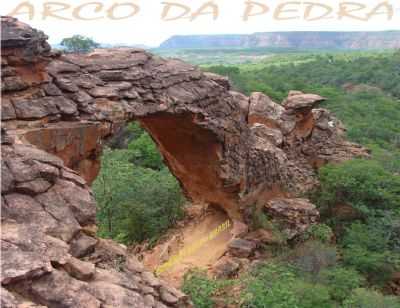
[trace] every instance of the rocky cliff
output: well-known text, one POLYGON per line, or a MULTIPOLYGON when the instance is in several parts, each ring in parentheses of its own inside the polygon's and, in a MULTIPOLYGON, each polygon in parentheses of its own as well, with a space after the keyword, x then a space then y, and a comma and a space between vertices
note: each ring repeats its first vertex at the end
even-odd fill
POLYGON ((325 99, 317 95, 292 91, 281 106, 259 92, 250 97, 231 91, 229 82, 225 77, 204 73, 194 67, 177 60, 165 60, 138 49, 99 50, 88 55, 65 55, 52 52, 44 34, 12 18, 2 17, 2 26, 2 235, 2 304, 6 307, 35 307, 39 305, 51 307, 183 307, 189 305, 184 294, 166 285, 144 269, 135 257, 127 255, 125 247, 95 237, 95 201, 88 185, 97 176, 103 140, 111 136, 128 121, 139 121, 156 142, 169 168, 180 182, 188 198, 220 206, 236 221, 245 221, 247 205, 256 203, 265 205, 275 197, 296 197, 317 185, 316 168, 328 162, 335 162, 366 155, 365 149, 344 140, 344 127, 331 113, 316 106, 325 99))
POLYGON ((284 48, 309 49, 357 50, 368 49, 389 49, 400 48, 400 31, 385 31, 363 32, 329 32, 311 31, 307 32, 301 31, 296 32, 273 32, 257 33, 246 35, 193 35, 173 36, 161 44, 159 48, 168 49, 195 48, 284 48))

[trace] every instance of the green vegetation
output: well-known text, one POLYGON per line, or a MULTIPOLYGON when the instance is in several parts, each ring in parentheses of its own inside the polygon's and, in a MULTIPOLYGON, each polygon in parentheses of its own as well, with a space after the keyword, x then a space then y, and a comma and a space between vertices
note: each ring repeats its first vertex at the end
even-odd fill
MULTIPOLYGON (((324 166, 319 172, 321 186, 309 196, 320 209, 322 221, 289 246, 284 246, 285 240, 274 248, 268 261, 248 273, 242 273, 237 280, 209 279, 205 273, 194 270, 185 276, 183 289, 191 298, 197 308, 215 307, 222 298, 230 298, 237 307, 256 308, 260 307, 283 308, 341 307, 346 308, 399 308, 399 298, 386 295, 388 282, 394 272, 400 271, 400 52, 353 52, 319 53, 293 52, 277 54, 278 51, 249 50, 244 56, 256 56, 257 62, 233 65, 214 65, 212 51, 181 51, 190 57, 192 53, 201 54, 199 62, 209 64, 202 69, 231 77, 236 88, 248 94, 255 91, 263 92, 280 103, 291 89, 321 94, 328 99, 322 106, 334 112, 346 127, 348 138, 371 149, 371 159, 357 159, 340 164, 324 166)), ((100 236, 111 237, 125 243, 134 243, 156 239, 182 216, 183 198, 178 184, 165 166, 151 137, 136 125, 130 125, 104 153, 101 173, 93 185, 99 208, 100 236)), ((253 209, 253 228, 266 227, 279 233, 278 228, 270 223, 269 218, 253 209)), ((217 53, 222 57, 217 63, 240 63, 241 50, 222 50, 217 53), (230 58, 224 62, 223 57, 228 53, 230 58)))
POLYGON ((182 290, 190 296, 192 301, 196 308, 204 308, 212 307, 216 304, 212 296, 215 296, 217 291, 221 286, 221 282, 214 280, 208 278, 206 273, 202 272, 198 270, 193 270, 185 274, 184 278, 184 282, 182 290))
MULTIPOLYGON (((178 219, 182 218, 184 199, 178 183, 163 164, 161 157, 149 135, 136 124, 129 124, 127 136, 133 137, 125 149, 115 149, 107 148, 102 157, 101 172, 93 184, 93 188, 99 209, 98 214, 99 235, 103 237, 109 237, 124 243, 137 243, 146 240, 155 240, 170 227, 175 224, 178 219)), ((114 140, 114 144, 119 143, 114 140)))
POLYGON ((327 225, 322 223, 311 226, 304 234, 303 237, 302 241, 312 240, 319 241, 322 243, 329 243, 331 242, 334 235, 333 230, 327 225))
POLYGON ((387 280, 394 271, 400 269, 399 231, 400 211, 400 177, 386 170, 378 161, 370 160, 352 160, 339 165, 329 165, 321 169, 320 174, 321 185, 315 199, 323 214, 336 231, 338 242, 342 250, 344 264, 354 267, 375 283, 381 283, 387 280), (335 207, 341 203, 350 206, 356 212, 349 217, 335 217, 335 207))
POLYGON ((372 307, 376 308, 381 307, 394 308, 399 307, 400 303, 398 298, 383 295, 373 290, 360 289, 365 283, 364 279, 357 271, 340 267, 335 267, 326 269, 320 273, 316 280, 309 279, 306 274, 300 272, 290 265, 272 262, 263 264, 257 268, 247 277, 241 281, 243 290, 241 295, 242 307, 255 308, 287 308, 344 307, 372 307), (370 298, 370 302, 366 301, 364 297, 370 298), (365 303, 370 306, 364 306, 365 303))
POLYGON ((392 56, 380 57, 359 58, 351 60, 330 60, 329 56, 323 57, 319 60, 304 64, 277 66, 262 66, 249 70, 240 67, 226 66, 215 66, 206 68, 213 72, 228 76, 233 80, 235 87, 248 94, 255 91, 263 92, 278 102, 283 100, 287 95, 288 91, 293 89, 315 93, 325 96, 328 100, 323 106, 334 112, 346 125, 348 137, 352 140, 368 146, 377 151, 384 149, 389 151, 398 158, 400 154, 400 110, 399 106, 400 92, 400 59, 392 56))
POLYGON ((343 308, 376 308, 380 307, 385 308, 395 308, 400 307, 400 303, 399 299, 393 296, 384 296, 376 291, 361 288, 353 290, 352 294, 343 304, 343 308))
POLYGON ((338 307, 349 308, 363 308, 367 307, 376 308, 397 308, 400 304, 399 299, 391 296, 385 296, 376 291, 362 288, 365 284, 365 280, 357 271, 340 267, 334 267, 323 270, 316 279, 312 279, 303 272, 299 271, 296 267, 280 262, 270 262, 261 264, 254 268, 248 273, 235 280, 217 279, 208 278, 206 273, 198 270, 192 270, 185 275, 183 286, 183 291, 190 296, 196 308, 209 308, 216 307, 217 303, 231 304, 236 307, 251 308, 334 308, 338 307), (233 289, 236 293, 232 294, 233 289))
POLYGON ((75 35, 73 36, 68 38, 64 38, 61 42, 61 46, 65 47, 67 51, 67 52, 80 53, 85 53, 89 52, 95 48, 99 47, 99 44, 94 41, 90 38, 79 35, 75 35))
MULTIPOLYGON (((281 55, 279 61, 272 57, 252 64, 203 66, 205 70, 230 77, 235 87, 247 94, 256 91, 264 92, 278 102, 282 101, 292 89, 321 94, 329 100, 322 105, 335 113, 345 123, 348 138, 370 148, 372 152, 371 159, 357 159, 337 165, 327 165, 320 170, 321 187, 310 196, 319 207, 323 221, 309 230, 294 247, 275 250, 274 259, 247 275, 240 277, 238 283, 242 285, 241 302, 243 307, 361 307, 385 307, 394 308, 400 307, 399 298, 383 295, 382 292, 393 273, 400 270, 400 87, 400 52, 392 53, 346 53, 281 55), (345 206, 348 212, 340 213, 340 206, 345 206)), ((266 218, 257 215, 253 223, 258 226, 266 223, 266 218)))
POLYGON ((320 170, 320 177, 321 185, 316 202, 321 208, 326 207, 331 207, 337 204, 349 204, 367 217, 371 217, 384 216, 386 211, 400 212, 400 177, 386 170, 378 161, 370 160, 355 159, 355 160, 345 162, 339 165, 327 165, 320 170))
POLYGON ((142 133, 134 142, 129 143, 128 148, 132 154, 134 164, 147 168, 155 170, 160 170, 165 167, 163 163, 162 158, 155 144, 151 139, 150 135, 146 133, 142 133))
POLYGON ((322 56, 329 55, 333 55, 337 59, 342 59, 347 60, 366 56, 371 57, 377 57, 386 55, 391 53, 391 50, 375 51, 349 51, 318 49, 310 50, 294 48, 284 48, 272 47, 268 48, 262 47, 256 48, 199 48, 165 49, 155 48, 150 51, 164 57, 175 58, 179 58, 185 61, 198 65, 208 66, 223 65, 239 65, 244 69, 249 69, 258 68, 262 66, 296 64, 313 62, 322 56))
POLYGON ((352 291, 353 290, 363 285, 364 279, 355 269, 338 267, 336 268, 328 269, 324 270, 321 274, 321 279, 324 283, 324 284, 330 288, 329 292, 333 300, 340 302, 344 301, 348 297, 349 297, 352 291))

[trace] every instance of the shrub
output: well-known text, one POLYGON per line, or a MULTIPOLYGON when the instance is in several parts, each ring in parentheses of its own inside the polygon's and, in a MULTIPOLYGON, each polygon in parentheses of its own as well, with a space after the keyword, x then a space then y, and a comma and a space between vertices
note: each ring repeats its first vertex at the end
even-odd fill
POLYGON ((92 186, 97 203, 98 209, 97 214, 97 218, 99 226, 99 235, 103 237, 113 237, 114 227, 114 222, 116 221, 116 217, 120 212, 120 206, 121 202, 125 201, 128 195, 132 193, 130 184, 135 181, 132 171, 133 166, 129 162, 130 152, 126 150, 112 150, 108 148, 105 148, 102 156, 100 173, 94 182, 92 186))
POLYGON ((124 243, 139 242, 148 239, 153 240, 157 239, 160 235, 177 222, 177 220, 183 218, 183 209, 184 199, 179 185, 176 180, 169 172, 166 168, 159 171, 143 168, 135 168, 132 172, 135 179, 130 185, 131 194, 125 201, 121 203, 122 213, 120 229, 124 235, 124 243))
POLYGON ((245 282, 246 287, 243 294, 244 307, 259 308, 309 308, 318 307, 325 308, 334 307, 333 303, 330 298, 329 290, 326 286, 314 284, 306 281, 300 277, 296 275, 295 270, 287 265, 271 263, 260 266, 253 274, 253 276, 248 278, 245 282))
POLYGON ((343 249, 343 259, 344 263, 355 268, 360 272, 368 276, 370 282, 382 284, 398 266, 400 262, 398 251, 399 244, 398 237, 398 222, 400 215, 400 178, 386 170, 378 161, 358 160, 352 160, 339 165, 332 165, 322 168, 320 173, 321 187, 317 195, 316 202, 325 209, 336 204, 348 204, 362 213, 361 220, 348 223, 342 227, 343 233, 339 238, 339 242, 343 249))
POLYGON ((296 247, 290 257, 291 262, 300 272, 309 274, 314 278, 325 268, 336 265, 337 259, 337 252, 335 247, 324 244, 318 241, 310 241, 296 247))
POLYGON ((329 243, 332 239, 334 235, 333 231, 332 230, 328 225, 324 224, 317 224, 311 226, 302 237, 302 241, 303 239, 305 241, 310 239, 319 241, 323 243, 329 243))
POLYGON ((302 308, 326 308, 335 307, 331 299, 328 287, 323 285, 309 283, 299 279, 297 279, 293 285, 293 289, 296 296, 298 302, 297 307, 302 308))
POLYGON ((127 149, 129 143, 138 138, 145 132, 143 128, 136 122, 132 122, 118 130, 114 136, 107 142, 108 146, 113 149, 127 149))
POLYGON ((297 299, 294 290, 292 288, 295 282, 295 275, 293 271, 282 265, 270 263, 259 267, 252 277, 246 283, 247 287, 243 295, 244 303, 244 307, 259 308, 269 307, 274 308, 288 308, 297 307, 297 299))
POLYGON ((193 270, 185 273, 182 291, 189 295, 193 303, 196 308, 209 308, 214 307, 215 303, 212 297, 218 289, 218 283, 214 280, 209 279, 206 274, 207 273, 197 270, 193 270))
POLYGON ((273 226, 270 220, 266 214, 261 210, 257 209, 257 205, 253 205, 250 210, 251 211, 250 215, 251 219, 251 223, 250 227, 254 230, 262 228, 263 229, 268 229, 268 230, 273 228, 273 226))
POLYGON ((393 229, 395 225, 389 221, 382 219, 371 219, 365 224, 357 222, 352 224, 346 231, 347 231, 341 242, 343 246, 343 259, 346 264, 353 266, 363 273, 367 275, 377 283, 386 281, 395 269, 399 268, 400 260, 400 255, 394 252, 392 247, 393 239, 397 236, 393 229))
POLYGON ((369 145, 369 147, 372 151, 374 159, 387 170, 390 172, 400 174, 400 133, 398 137, 399 139, 397 149, 390 149, 390 151, 386 149, 380 148, 379 146, 375 145, 369 145))
POLYGON ((128 148, 132 154, 132 162, 137 165, 144 167, 144 168, 148 168, 156 170, 161 170, 164 166, 162 157, 159 152, 155 144, 150 136, 147 132, 143 132, 140 136, 129 143, 128 148))
POLYGON ((99 224, 99 235, 103 237, 110 237, 127 244, 149 240, 155 240, 168 228, 176 223, 183 215, 183 205, 185 201, 178 182, 164 165, 155 145, 149 136, 138 125, 132 125, 126 130, 137 137, 130 144, 128 149, 119 149, 113 150, 106 148, 103 153, 100 173, 92 186, 98 205, 97 217, 99 224))
POLYGON ((356 159, 339 165, 330 165, 323 167, 320 171, 320 176, 321 186, 316 198, 316 202, 322 207, 331 206, 342 203, 351 205, 359 210, 366 215, 370 215, 382 210, 394 210, 399 208, 400 202, 400 178, 386 171, 377 161, 356 159))
POLYGON ((285 244, 287 241, 287 235, 279 229, 281 229, 278 223, 272 221, 262 210, 263 209, 258 209, 256 205, 252 205, 254 206, 249 207, 249 213, 250 221, 249 225, 252 230, 263 229, 270 231, 273 235, 276 240, 278 244, 285 244))
POLYGON ((345 299, 351 294, 352 290, 358 288, 363 285, 364 279, 357 271, 349 268, 337 267, 331 269, 327 269, 321 272, 320 276, 321 281, 330 288, 330 294, 332 298, 337 301, 341 302, 345 299))
POLYGON ((360 288, 353 291, 350 297, 343 302, 343 308, 400 308, 400 302, 399 298, 392 296, 385 296, 378 292, 377 291, 360 288))

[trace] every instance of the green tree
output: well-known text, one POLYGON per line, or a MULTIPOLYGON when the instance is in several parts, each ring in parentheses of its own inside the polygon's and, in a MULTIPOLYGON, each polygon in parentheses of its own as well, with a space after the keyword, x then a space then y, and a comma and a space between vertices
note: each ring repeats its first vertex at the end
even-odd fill
POLYGON ((134 179, 130 184, 130 189, 132 193, 120 204, 122 210, 119 219, 119 225, 117 237, 120 241, 127 243, 141 242, 145 240, 155 241, 166 231, 179 220, 183 218, 183 212, 184 198, 179 185, 177 181, 166 167, 159 171, 141 167, 137 167, 131 172, 134 179))
POLYGON ((243 307, 254 308, 263 308, 267 307, 274 308, 305 308, 322 307, 327 308, 334 307, 329 294, 329 288, 320 284, 314 284, 303 279, 290 267, 284 264, 266 263, 256 269, 249 278, 242 281, 245 287, 242 295, 244 303, 243 307))
POLYGON ((183 209, 184 199, 179 184, 166 167, 159 170, 154 170, 135 165, 131 163, 133 155, 130 150, 117 150, 105 149, 102 158, 101 172, 93 184, 93 188, 98 206, 99 236, 110 237, 125 243, 141 242, 145 240, 155 240, 167 229, 183 216, 183 209))
POLYGON ((270 263, 263 265, 256 270, 253 277, 250 278, 248 283, 246 283, 247 287, 244 294, 245 307, 260 308, 268 307, 275 308, 286 308, 299 307, 297 298, 293 287, 296 281, 296 277, 294 273, 284 265, 270 263))
POLYGON ((98 220, 100 224, 100 235, 108 237, 113 235, 116 215, 121 211, 120 204, 129 198, 127 197, 132 194, 131 184, 135 179, 132 172, 133 166, 129 161, 131 154, 128 150, 112 150, 106 147, 102 156, 101 171, 93 184, 93 188, 98 206, 98 220))
POLYGON ((66 48, 67 52, 80 53, 84 53, 89 52, 95 48, 99 47, 100 45, 90 38, 80 35, 75 35, 69 38, 65 38, 61 41, 61 45, 66 48))
POLYGON ((320 207, 335 227, 338 231, 336 235, 341 246, 344 264, 351 266, 367 276, 370 281, 376 284, 382 284, 390 277, 391 273, 399 268, 400 260, 399 228, 398 223, 400 219, 400 178, 384 168, 378 161, 357 159, 338 165, 329 165, 321 169, 320 174, 321 185, 315 201, 320 207), (332 215, 336 212, 331 210, 338 204, 346 204, 360 213, 350 221, 337 219, 332 215))
POLYGON ((313 284, 297 278, 293 286, 294 293, 296 294, 297 302, 298 302, 297 307, 302 308, 331 308, 335 307, 331 299, 329 291, 329 287, 323 285, 317 284, 313 284))
POLYGON ((131 123, 115 138, 109 144, 116 148, 105 148, 102 156, 100 173, 92 187, 99 207, 98 213, 99 235, 105 237, 110 237, 124 243, 134 243, 146 240, 154 241, 173 224, 183 216, 183 206, 185 201, 179 184, 163 163, 162 158, 155 144, 148 133, 136 123, 131 123))
POLYGON ((388 280, 396 269, 400 269, 400 257, 399 250, 394 241, 399 238, 396 230, 398 228, 392 218, 369 218, 366 223, 356 222, 351 224, 346 230, 346 232, 341 241, 343 248, 343 260, 345 264, 355 267, 362 273, 368 276, 370 280, 376 284, 381 284, 388 280))
POLYGON ((152 169, 157 170, 161 170, 164 166, 163 160, 161 155, 158 150, 156 145, 150 136, 147 132, 143 132, 140 136, 129 143, 128 148, 132 154, 132 160, 134 164, 139 165, 143 167, 152 169))
POLYGON ((321 185, 315 201, 323 208, 328 208, 338 204, 347 204, 352 206, 357 209, 366 216, 379 213, 383 214, 385 210, 400 211, 400 180, 399 176, 393 174, 383 168, 379 161, 356 159, 339 165, 330 165, 323 167, 320 171, 320 177, 321 185))

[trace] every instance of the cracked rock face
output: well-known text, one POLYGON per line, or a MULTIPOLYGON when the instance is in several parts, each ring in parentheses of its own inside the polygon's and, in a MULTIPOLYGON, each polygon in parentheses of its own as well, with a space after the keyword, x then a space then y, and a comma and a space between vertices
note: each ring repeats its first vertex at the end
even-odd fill
POLYGON ((294 198, 291 199, 279 198, 268 201, 264 208, 267 215, 272 218, 271 222, 280 226, 285 237, 290 240, 306 231, 309 227, 317 222, 319 218, 319 213, 315 206, 306 199, 294 198))
POLYGON ((344 140, 344 127, 328 110, 316 108, 323 98, 317 95, 292 91, 281 106, 263 94, 255 93, 248 97, 231 90, 229 81, 223 77, 207 73, 178 60, 165 60, 138 49, 99 50, 87 55, 59 54, 51 51, 44 34, 10 17, 2 17, 2 159, 2 284, 8 307, 15 307, 23 302, 52 307, 182 307, 188 304, 186 297, 178 291, 170 288, 142 268, 137 260, 129 260, 124 247, 97 239, 93 236, 96 206, 89 185, 99 172, 102 141, 115 133, 127 122, 136 120, 151 134, 171 171, 179 181, 188 198, 222 206, 234 220, 243 220, 243 213, 249 204, 265 204, 273 198, 293 198, 317 185, 316 169, 328 162, 338 162, 357 156, 367 156, 365 149, 344 140), (121 260, 117 265, 111 260, 121 260))
POLYGON ((139 261, 127 254, 126 247, 112 242, 95 238, 92 233, 95 222, 95 204, 93 195, 83 179, 74 171, 64 166, 62 160, 52 155, 28 145, 16 144, 2 144, 2 176, 6 179, 2 192, 2 232, 1 236, 2 264, 1 282, 4 289, 4 307, 18 307, 32 303, 49 307, 165 307, 183 307, 190 306, 185 295, 176 290, 170 288, 141 267, 139 261), (155 286, 154 281, 159 281, 155 286))

